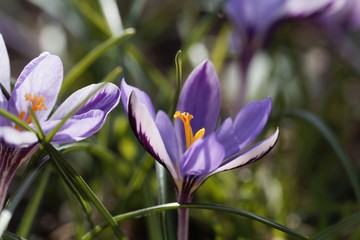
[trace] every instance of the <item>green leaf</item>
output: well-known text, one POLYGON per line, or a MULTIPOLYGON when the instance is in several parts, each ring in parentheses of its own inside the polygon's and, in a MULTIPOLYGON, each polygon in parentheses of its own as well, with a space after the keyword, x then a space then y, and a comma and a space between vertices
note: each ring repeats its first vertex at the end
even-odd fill
POLYGON ((360 223, 360 212, 358 212, 344 219, 339 222, 324 229, 313 236, 310 238, 313 240, 325 240, 332 236, 341 230, 349 228, 354 225, 360 223))
MULTIPOLYGON (((170 203, 160 205, 129 212, 113 217, 118 222, 120 222, 132 218, 137 218, 146 216, 150 214, 158 213, 164 211, 173 210, 181 208, 189 208, 207 210, 213 210, 221 212, 224 212, 244 217, 264 224, 285 233, 298 239, 310 239, 306 236, 282 225, 275 222, 265 217, 260 216, 254 213, 226 206, 215 204, 188 204, 170 203)), ((93 239, 93 238, 107 227, 107 223, 104 223, 97 226, 91 231, 84 235, 82 239, 85 240, 93 239)))
POLYGON ((23 120, 9 112, 1 108, 0 109, 0 115, 4 116, 5 117, 13 122, 18 126, 19 126, 24 129, 28 131, 30 131, 35 133, 37 132, 33 129, 26 123, 23 120))
POLYGON ((35 216, 38 209, 47 185, 51 170, 50 168, 46 168, 43 174, 42 174, 40 182, 36 189, 35 193, 27 207, 25 212, 22 217, 17 231, 17 235, 27 237, 29 233, 31 227, 34 221, 35 216))
POLYGON ((332 147, 338 156, 346 172, 350 182, 351 183, 357 199, 358 204, 360 205, 360 188, 359 179, 355 170, 356 169, 343 147, 329 127, 320 119, 315 115, 307 111, 302 110, 298 109, 293 109, 285 112, 286 115, 292 117, 297 117, 305 120, 312 124, 324 137, 332 147))
POLYGON ((169 112, 169 116, 172 117, 174 113, 177 109, 176 108, 180 93, 181 89, 182 75, 182 64, 181 51, 179 50, 176 55, 175 57, 176 75, 176 89, 175 94, 173 98, 173 103, 171 108, 169 112))
POLYGON ((7 240, 25 240, 27 239, 18 236, 10 232, 6 231, 5 231, 2 237, 2 239, 7 240))
POLYGON ((97 11, 95 9, 99 10, 99 6, 94 9, 93 5, 94 5, 91 1, 83 0, 74 0, 75 4, 79 7, 78 8, 87 19, 95 26, 108 36, 112 35, 111 34, 110 30, 103 16, 97 11))
POLYGON ((86 71, 93 62, 101 56, 112 47, 118 44, 122 44, 123 43, 130 37, 135 34, 135 30, 131 28, 128 28, 123 31, 122 35, 110 38, 99 45, 94 49, 87 55, 76 65, 72 68, 66 76, 63 83, 59 96, 61 96, 68 87, 72 85, 75 80, 85 71, 86 71))
POLYGON ((82 178, 65 160, 61 153, 56 150, 52 145, 46 144, 44 147, 48 153, 55 164, 55 165, 60 171, 61 175, 66 182, 70 185, 70 187, 74 189, 76 193, 80 194, 83 199, 90 201, 103 217, 106 219, 107 223, 111 226, 114 233, 119 239, 126 239, 124 235, 111 215, 105 207, 99 200, 95 194, 86 183, 82 178))

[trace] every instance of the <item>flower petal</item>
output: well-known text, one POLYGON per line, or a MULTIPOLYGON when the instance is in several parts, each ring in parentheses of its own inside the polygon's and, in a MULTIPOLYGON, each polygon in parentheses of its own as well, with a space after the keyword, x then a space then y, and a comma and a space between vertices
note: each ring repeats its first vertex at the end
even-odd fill
POLYGON ((4 40, 1 34, 0 35, 0 82, 4 87, 9 94, 10 94, 11 89, 10 88, 10 66, 8 54, 4 40))
POLYGON ((6 145, 14 147, 27 147, 34 144, 38 142, 38 139, 35 133, 27 131, 19 131, 12 127, 8 126, 3 126, 1 127, 0 128, 0 142, 4 142, 6 145))
POLYGON ((120 86, 121 92, 121 100, 124 107, 126 113, 128 113, 128 100, 131 93, 132 92, 134 91, 136 94, 139 101, 140 101, 147 106, 148 110, 154 120, 155 116, 155 111, 152 102, 150 98, 145 92, 126 83, 125 79, 123 79, 121 83, 121 88, 120 86))
POLYGON ((222 125, 218 128, 217 133, 217 137, 223 145, 226 150, 226 158, 238 152, 243 149, 255 139, 262 130, 267 122, 271 109, 271 98, 267 99, 253 102, 243 107, 236 117, 233 125, 229 119, 225 120, 222 125))
POLYGON ((276 131, 273 135, 266 139, 261 142, 260 142, 248 150, 244 152, 238 153, 241 155, 235 156, 231 159, 226 160, 220 167, 210 174, 211 175, 212 175, 219 172, 226 171, 232 169, 241 167, 252 163, 261 158, 265 155, 273 148, 276 143, 279 136, 279 130, 278 127, 276 131))
MULTIPOLYGON (((79 115, 75 115, 68 119, 64 125, 59 130, 51 141, 53 143, 68 143, 82 140, 94 134, 100 129, 104 122, 105 117, 105 113, 101 110, 95 109, 79 115)), ((43 122, 41 122, 41 126, 46 135, 53 129, 61 122, 61 119, 54 119, 43 122)))
POLYGON ((147 105, 142 102, 142 99, 138 99, 137 95, 134 90, 129 96, 128 107, 128 115, 131 126, 136 136, 145 149, 160 163, 169 171, 175 181, 179 176, 176 170, 176 166, 174 166, 170 158, 166 149, 165 145, 158 128, 153 118, 150 113, 147 105))
MULTIPOLYGON (((203 128, 205 128, 205 136, 208 135, 215 130, 220 110, 221 97, 219 80, 215 71, 214 67, 211 62, 207 60, 202 63, 193 70, 186 81, 181 91, 176 111, 188 112, 195 117, 191 120, 191 125, 194 133, 203 128)), ((181 145, 185 146, 183 124, 179 121, 175 121, 175 128, 179 139, 182 139, 183 144, 181 145)))
POLYGON ((83 88, 75 92, 71 95, 61 104, 50 118, 52 120, 58 120, 63 118, 83 101, 92 94, 94 95, 73 115, 80 115, 95 109, 100 110, 104 112, 105 116, 117 105, 120 99, 120 89, 115 85, 111 83, 102 83, 98 84, 93 84, 83 88))
POLYGON ((286 3, 285 9, 287 16, 296 17, 307 17, 313 14, 319 13, 326 10, 332 6, 336 1, 332 0, 319 0, 315 1, 311 0, 304 0, 300 1, 296 0, 288 0, 286 3))
POLYGON ((38 96, 44 96, 45 100, 46 110, 37 111, 36 114, 39 120, 43 120, 46 119, 55 104, 63 79, 63 67, 59 57, 48 53, 43 53, 33 60, 24 68, 17 81, 10 99, 9 102, 9 111, 17 115, 22 111, 28 112, 27 111, 28 106, 30 106, 29 102, 25 100, 25 94, 35 94, 38 96))
POLYGON ((234 23, 240 33, 248 39, 252 38, 259 35, 263 37, 271 26, 282 17, 285 3, 286 5, 286 0, 228 0, 225 6, 225 12, 234 23))
POLYGON ((218 140, 214 133, 205 138, 200 139, 195 142, 184 154, 179 161, 179 169, 181 177, 183 178, 187 176, 193 176, 193 175, 202 177, 207 178, 207 175, 219 167, 223 160, 225 155, 225 151, 222 145, 218 140))
POLYGON ((173 164, 175 167, 177 164, 176 160, 180 158, 179 147, 174 127, 170 119, 166 113, 162 111, 159 111, 156 116, 155 122, 163 140, 168 153, 173 164))

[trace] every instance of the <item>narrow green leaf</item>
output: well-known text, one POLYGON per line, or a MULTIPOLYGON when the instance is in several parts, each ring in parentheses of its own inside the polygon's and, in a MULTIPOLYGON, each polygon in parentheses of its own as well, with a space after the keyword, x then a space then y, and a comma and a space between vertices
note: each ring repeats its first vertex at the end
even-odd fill
POLYGON ((8 93, 8 92, 5 88, 1 82, 0 85, 0 89, 3 94, 8 101, 10 98, 10 93, 8 93))
POLYGON ((124 235, 121 231, 116 222, 108 211, 105 207, 99 200, 95 194, 86 183, 79 174, 77 174, 75 170, 68 164, 60 153, 51 145, 47 144, 45 148, 56 164, 57 166, 61 168, 61 172, 65 175, 64 177, 71 183, 72 187, 74 187, 78 193, 80 193, 84 199, 88 199, 105 219, 106 219, 108 223, 112 228, 116 236, 120 239, 125 239, 124 235))
POLYGON ((43 173, 39 184, 36 189, 36 191, 27 207, 25 212, 23 215, 17 231, 17 235, 27 237, 34 221, 35 216, 41 201, 47 185, 51 170, 50 168, 46 168, 43 173))
POLYGON ((24 129, 28 131, 30 131, 35 133, 37 132, 33 129, 26 123, 23 120, 9 112, 1 108, 0 109, 0 115, 4 116, 5 117, 13 122, 18 126, 19 126, 24 129))
POLYGON ((2 239, 7 240, 25 240, 27 239, 18 236, 10 232, 6 231, 5 231, 2 237, 2 239))
POLYGON ((358 212, 344 219, 339 222, 324 229, 313 236, 310 238, 313 240, 324 240, 328 239, 335 234, 341 230, 349 228, 356 224, 359 224, 360 222, 360 212, 358 212))
POLYGON ((176 55, 175 58, 176 76, 176 87, 175 94, 173 98, 173 103, 171 108, 169 112, 169 116, 172 117, 174 113, 177 109, 176 108, 180 93, 181 88, 182 76, 182 61, 181 54, 182 56, 181 50, 179 50, 176 55))
POLYGON ((346 152, 343 147, 329 127, 320 119, 315 115, 307 111, 298 109, 293 109, 285 112, 286 115, 292 117, 297 117, 303 119, 307 121, 315 127, 324 137, 332 147, 338 156, 346 172, 350 182, 351 183, 357 199, 358 205, 360 205, 360 188, 359 179, 355 170, 356 168, 354 167, 350 158, 346 152))
MULTIPOLYGON (((160 205, 129 212, 119 215, 115 216, 114 219, 119 222, 126 220, 126 219, 143 217, 152 214, 158 213, 164 211, 172 210, 181 208, 185 208, 202 209, 219 211, 241 216, 264 224, 285 233, 298 239, 310 239, 306 236, 282 225, 275 222, 265 217, 260 216, 254 213, 226 206, 215 204, 199 204, 201 203, 193 204, 168 203, 160 205)), ((91 231, 84 235, 82 239, 85 240, 93 239, 94 237, 107 227, 107 223, 104 223, 97 226, 91 231)))
POLYGON ((128 28, 123 31, 122 35, 110 38, 99 45, 95 48, 87 55, 77 64, 72 68, 66 76, 63 83, 59 96, 61 96, 68 87, 72 85, 75 80, 97 59, 101 56, 112 47, 118 44, 122 44, 123 43, 130 37, 135 34, 135 30, 131 28, 128 28))
POLYGON ((52 147, 48 147, 52 145, 46 144, 44 147, 45 149, 48 153, 55 167, 55 170, 59 173, 63 180, 66 185, 77 199, 80 205, 84 211, 91 226, 92 224, 91 217, 91 208, 88 202, 84 197, 84 193, 80 190, 82 189, 79 190, 74 183, 74 179, 72 178, 71 174, 68 173, 68 171, 64 165, 63 162, 65 162, 61 154, 60 154, 52 147))
POLYGON ((78 7, 78 8, 82 13, 91 23, 105 34, 108 36, 112 35, 111 34, 110 30, 105 20, 101 14, 92 7, 94 4, 89 1, 85 0, 76 0, 73 2, 75 2, 78 7))
POLYGON ((31 117, 32 121, 32 122, 35 126, 37 133, 40 139, 41 142, 45 137, 45 134, 42 129, 38 120, 34 111, 31 107, 28 107, 28 111, 31 117))

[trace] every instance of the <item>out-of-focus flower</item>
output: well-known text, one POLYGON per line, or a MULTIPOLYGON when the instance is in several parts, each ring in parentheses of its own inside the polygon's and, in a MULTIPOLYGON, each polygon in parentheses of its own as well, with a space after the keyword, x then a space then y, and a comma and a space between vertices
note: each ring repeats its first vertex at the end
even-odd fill
POLYGON ((332 4, 327 11, 323 12, 317 19, 321 29, 325 31, 328 34, 329 38, 339 51, 342 56, 349 62, 358 73, 360 73, 360 52, 359 48, 356 43, 353 42, 349 35, 350 32, 360 30, 360 1, 356 0, 334 0, 332 4))
POLYGON ((325 10, 330 6, 333 0, 320 0, 318 1, 308 0, 229 0, 225 4, 224 9, 225 13, 234 24, 235 28, 234 34, 237 44, 240 49, 240 56, 243 68, 247 68, 250 60, 255 52, 262 47, 271 29, 281 20, 294 18, 299 19, 307 17, 325 10))
MULTIPOLYGON (((40 125, 45 134, 49 133, 68 114, 91 94, 95 94, 85 103, 66 122, 55 135, 51 142, 54 143, 67 143, 81 140, 90 136, 99 130, 103 125, 107 115, 118 103, 120 99, 120 89, 115 85, 110 83, 106 83, 102 86, 98 84, 94 84, 81 89, 77 91, 70 96, 57 108, 53 114, 50 114, 55 104, 63 79, 63 67, 59 57, 48 53, 43 53, 29 63, 24 69, 17 80, 12 93, 10 86, 10 68, 8 54, 2 37, 0 34, 0 82, 7 93, 11 93, 8 99, 2 90, 0 96, 0 108, 5 110, 15 115, 24 120, 30 127, 35 128, 32 117, 29 113, 29 107, 33 110, 40 125)), ((0 116, 0 209, 2 208, 9 184, 17 168, 23 164, 38 148, 38 138, 35 133, 25 130, 20 126, 15 124, 3 116, 0 116)))
POLYGON ((323 12, 319 17, 321 23, 328 26, 328 28, 343 28, 353 30, 360 30, 360 1, 356 0, 335 0, 331 5, 327 11, 323 12))
POLYGON ((260 133, 267 122, 271 107, 271 98, 248 104, 239 112, 234 120, 230 118, 225 119, 221 125, 217 127, 220 109, 220 83, 214 68, 211 62, 205 61, 193 70, 182 88, 174 118, 174 125, 167 114, 161 110, 156 113, 149 97, 146 93, 128 84, 123 80, 121 86, 121 99, 133 130, 138 139, 147 151, 170 172, 176 187, 177 197, 178 202, 183 203, 190 202, 196 189, 208 178, 214 174, 236 168, 242 167, 254 162, 262 157, 272 149, 278 138, 279 132, 278 130, 268 138, 251 146, 250 145, 260 133))

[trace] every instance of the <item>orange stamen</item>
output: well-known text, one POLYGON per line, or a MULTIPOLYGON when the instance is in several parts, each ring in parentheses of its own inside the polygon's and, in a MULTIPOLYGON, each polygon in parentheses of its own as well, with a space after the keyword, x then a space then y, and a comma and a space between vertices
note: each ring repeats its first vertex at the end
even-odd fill
POLYGON ((188 112, 184 112, 176 111, 174 115, 174 118, 178 118, 183 122, 184 128, 186 145, 186 149, 187 149, 197 140, 203 137, 205 133, 205 130, 206 129, 202 128, 195 133, 195 135, 194 136, 193 131, 190 122, 193 118, 193 115, 189 114, 188 112))
MULTIPOLYGON (((29 94, 25 94, 25 100, 30 102, 32 110, 35 112, 43 110, 47 110, 45 103, 45 97, 41 95, 39 96, 35 95, 37 94, 32 94, 32 95, 28 93, 29 94)), ((32 122, 32 118, 31 115, 26 113, 26 111, 21 111, 19 114, 19 118, 23 119, 27 124, 30 124, 32 122), (27 116, 25 120, 25 118, 26 114, 27 116)), ((23 129, 18 125, 15 125, 15 128, 20 131, 23 129)))

